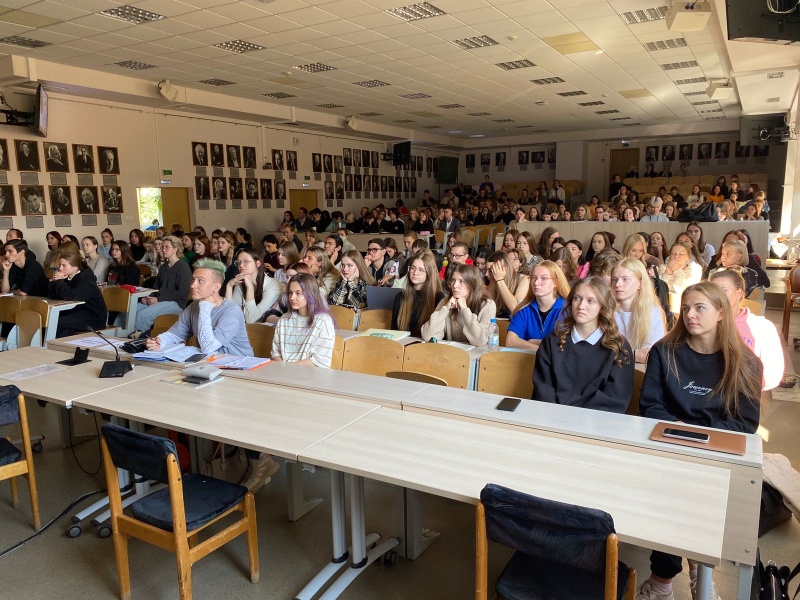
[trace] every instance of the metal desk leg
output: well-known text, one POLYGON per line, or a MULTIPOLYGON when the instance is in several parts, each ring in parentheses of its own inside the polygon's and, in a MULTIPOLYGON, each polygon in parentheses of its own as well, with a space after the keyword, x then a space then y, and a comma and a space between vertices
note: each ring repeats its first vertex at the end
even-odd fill
POLYGON ((738 583, 737 600, 750 600, 751 596, 751 587, 754 567, 752 566, 739 564, 738 569, 738 583))
POLYGON ((406 488, 398 488, 398 493, 396 509, 398 534, 402 537, 397 551, 400 556, 413 560, 422 554, 438 537, 439 533, 428 529, 423 526, 422 496, 420 492, 406 488))
POLYGON ((59 413, 59 428, 61 439, 61 448, 64 449, 69 448, 71 445, 97 438, 94 433, 88 433, 77 435, 73 432, 71 439, 70 436, 70 432, 71 428, 69 422, 71 408, 62 407, 58 407, 59 413))
POLYGON ((307 513, 316 507, 322 502, 322 498, 315 498, 308 500, 304 500, 304 495, 302 481, 303 464, 298 462, 287 460, 286 462, 288 482, 288 512, 289 520, 293 522, 298 520, 307 513))
POLYGON ((697 583, 697 594, 696 596, 697 600, 710 600, 712 581, 713 568, 711 566, 700 563, 698 564, 697 583))

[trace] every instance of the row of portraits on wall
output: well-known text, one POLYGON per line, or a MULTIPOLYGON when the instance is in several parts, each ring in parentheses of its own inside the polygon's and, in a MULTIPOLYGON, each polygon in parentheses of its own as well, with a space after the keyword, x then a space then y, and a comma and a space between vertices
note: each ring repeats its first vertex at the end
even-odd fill
MULTIPOLYGON (((118 151, 117 147, 97 146, 97 155, 92 145, 80 144, 72 144, 72 161, 75 173, 95 173, 99 169, 100 174, 120 174, 118 151)), ((39 144, 38 140, 13 140, 16 160, 16 171, 39 172, 43 169, 39 144)), ((44 156, 44 167, 47 172, 64 173, 71 172, 70 165, 70 155, 67 144, 62 143, 43 141, 42 145, 44 156)), ((12 166, 7 139, 0 139, 0 170, 5 171, 12 170, 12 166)))
MULTIPOLYGON (((110 214, 123 212, 122 195, 121 187, 102 186, 100 193, 97 186, 76 186, 74 196, 71 186, 63 186, 48 186, 50 213, 54 215, 72 215, 76 205, 78 214, 99 214, 102 206, 102 212, 110 214)), ((19 192, 21 212, 22 216, 44 215, 48 214, 45 199, 45 186, 35 185, 19 185, 19 192)), ((0 216, 17 216, 17 206, 13 185, 1 185, 0 190, 0 216)))
MULTIPOLYGON (((659 146, 645 146, 645 162, 650 163, 660 160, 668 162, 677 160, 682 161, 693 160, 695 157, 694 144, 681 144, 677 145, 670 144, 659 146)), ((697 160, 708 160, 713 158, 726 159, 730 157, 730 141, 711 143, 697 143, 697 160)), ((742 145, 736 140, 734 154, 735 158, 749 158, 751 154, 751 145, 742 145)), ((757 145, 752 147, 752 156, 757 157, 769 157, 769 145, 757 145)))
MULTIPOLYGON (((556 164, 556 149, 534 151, 524 150, 518 151, 518 165, 539 164, 547 163, 552 164, 556 164)), ((507 152, 496 152, 494 158, 494 166, 499 167, 503 167, 507 166, 507 152)), ((480 167, 488 167, 492 166, 491 157, 491 153, 488 152, 480 154, 480 167)), ((474 169, 476 165, 476 154, 467 154, 465 157, 465 166, 469 169, 474 169)))

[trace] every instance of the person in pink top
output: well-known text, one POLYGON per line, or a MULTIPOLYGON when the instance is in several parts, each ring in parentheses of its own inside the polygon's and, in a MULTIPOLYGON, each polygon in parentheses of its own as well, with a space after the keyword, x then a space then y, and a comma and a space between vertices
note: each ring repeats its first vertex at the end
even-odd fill
POLYGON ((744 280, 740 273, 731 268, 724 270, 717 271, 711 275, 710 280, 722 288, 728 299, 735 316, 735 323, 738 331, 744 342, 756 355, 763 363, 763 391, 769 390, 777 387, 784 375, 784 358, 783 347, 777 330, 774 324, 764 317, 756 315, 746 308, 739 308, 740 300, 744 298, 745 286, 744 280))

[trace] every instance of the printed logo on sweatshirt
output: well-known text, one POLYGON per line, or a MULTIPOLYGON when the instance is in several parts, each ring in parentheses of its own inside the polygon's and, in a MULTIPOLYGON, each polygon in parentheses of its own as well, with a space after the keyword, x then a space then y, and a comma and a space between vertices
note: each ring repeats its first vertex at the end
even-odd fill
POLYGON ((694 395, 707 395, 711 392, 713 388, 704 387, 695 385, 695 381, 690 381, 683 389, 694 395))

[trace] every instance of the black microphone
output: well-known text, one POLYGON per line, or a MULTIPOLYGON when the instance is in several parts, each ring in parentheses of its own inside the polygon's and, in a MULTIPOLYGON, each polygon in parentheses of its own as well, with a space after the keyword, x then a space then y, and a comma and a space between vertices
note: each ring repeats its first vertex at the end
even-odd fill
POLYGON ((99 378, 106 378, 123 377, 125 374, 133 369, 132 363, 129 361, 121 361, 118 348, 113 344, 104 336, 98 331, 88 326, 86 331, 90 331, 95 334, 114 349, 116 357, 114 361, 108 361, 104 362, 99 375, 99 378))

